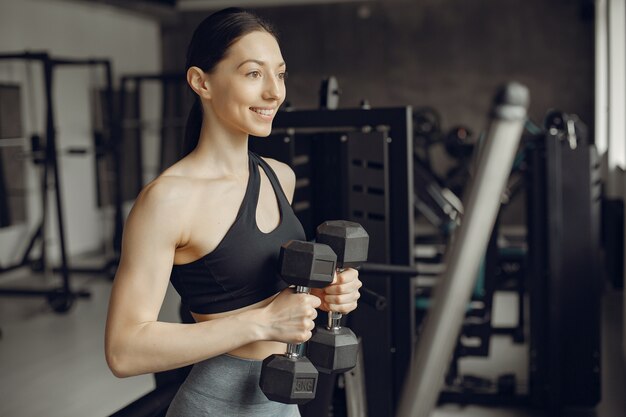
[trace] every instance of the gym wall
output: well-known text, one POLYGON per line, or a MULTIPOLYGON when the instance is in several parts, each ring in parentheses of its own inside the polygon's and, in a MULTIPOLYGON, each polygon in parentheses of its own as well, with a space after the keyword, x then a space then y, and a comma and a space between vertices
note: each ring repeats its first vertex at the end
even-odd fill
MULTIPOLYGON (((442 114, 442 126, 447 129, 462 123, 477 133, 485 128, 485 116, 495 87, 504 81, 514 79, 528 86, 531 94, 530 117, 540 123, 549 108, 554 107, 579 115, 593 132, 593 39, 593 1, 541 0, 418 1, 414 0, 381 0, 376 1, 308 6, 269 7, 256 10, 272 22, 279 31, 282 51, 288 65, 288 100, 296 109, 317 108, 318 90, 322 77, 336 75, 342 92, 340 108, 357 107, 362 99, 367 99, 373 107, 404 105, 432 106, 442 114)), ((196 24, 212 11, 188 13, 175 25, 163 26, 163 66, 165 70, 180 71, 184 65, 185 47, 196 24)))
MULTIPOLYGON (((47 51, 54 57, 71 58, 110 58, 115 74, 161 71, 159 22, 104 5, 65 1, 0 0, 0 52, 47 51)), ((60 67, 54 71, 53 94, 62 189, 68 253, 74 255, 102 249, 103 232, 112 228, 102 226, 103 219, 108 218, 96 205, 96 184, 93 152, 77 157, 62 154, 69 146, 93 147, 92 133, 93 89, 104 84, 104 75, 101 67, 93 72, 87 67, 60 67)), ((24 152, 30 149, 29 137, 32 133, 45 133, 45 118, 42 64, 32 63, 32 82, 28 86, 27 67, 23 61, 1 61, 0 66, 0 83, 20 85, 21 89, 21 118, 24 152)), ((7 264, 18 260, 31 232, 39 223, 41 214, 39 177, 34 165, 26 159, 23 164, 26 188, 26 222, 0 229, 0 263, 7 264)), ((49 201, 48 253, 52 261, 58 257, 58 240, 53 197, 49 201)), ((159 113, 159 103, 146 95, 147 102, 143 109, 156 117, 159 113)))

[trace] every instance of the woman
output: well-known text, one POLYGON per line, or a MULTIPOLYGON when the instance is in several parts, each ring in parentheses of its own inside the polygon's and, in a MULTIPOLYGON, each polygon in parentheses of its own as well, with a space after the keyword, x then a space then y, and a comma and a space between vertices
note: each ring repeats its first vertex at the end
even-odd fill
POLYGON ((258 388, 261 361, 272 353, 285 353, 286 343, 301 343, 310 339, 317 308, 348 313, 356 308, 361 283, 355 270, 349 269, 337 275, 332 285, 311 295, 296 294, 275 276, 280 245, 291 239, 306 239, 303 230, 290 206, 295 186, 295 175, 288 166, 274 160, 261 158, 248 151, 248 135, 268 136, 277 110, 285 98, 286 67, 275 35, 270 26, 248 12, 232 8, 215 13, 203 21, 195 31, 187 53, 187 81, 197 98, 187 123, 186 142, 187 155, 165 171, 141 191, 125 225, 121 260, 112 289, 105 338, 107 363, 116 376, 123 377, 166 370, 195 364, 171 405, 167 416, 221 416, 230 415, 288 417, 299 415, 297 407, 269 401, 258 388), (157 318, 170 279, 191 311, 196 324, 160 323, 157 318))

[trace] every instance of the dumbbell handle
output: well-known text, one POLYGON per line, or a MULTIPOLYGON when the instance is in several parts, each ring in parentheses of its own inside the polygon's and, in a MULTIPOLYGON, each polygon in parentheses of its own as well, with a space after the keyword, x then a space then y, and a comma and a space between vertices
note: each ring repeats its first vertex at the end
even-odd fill
MULTIPOLYGON (((302 344, 296 344, 291 343, 287 344, 286 356, 295 359, 299 358, 301 355, 299 351, 299 349, 302 344)), ((308 287, 300 286, 296 286, 296 293, 304 293, 309 294, 310 292, 310 288, 308 287)))
POLYGON ((342 327, 341 326, 342 313, 334 312, 330 311, 328 314, 328 320, 327 329, 330 330, 338 330, 342 327))
MULTIPOLYGON (((342 313, 335 312, 329 310, 328 317, 327 330, 337 330, 341 329, 341 325, 342 313)), ((343 272, 346 268, 338 268, 337 271, 338 274, 343 272)))

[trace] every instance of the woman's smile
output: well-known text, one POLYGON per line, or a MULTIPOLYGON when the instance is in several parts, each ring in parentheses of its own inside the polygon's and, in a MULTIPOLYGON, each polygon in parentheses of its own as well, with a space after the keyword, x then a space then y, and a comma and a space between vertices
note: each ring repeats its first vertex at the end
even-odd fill
POLYGON ((275 113, 275 108, 252 107, 251 108, 250 106, 250 110, 258 115, 262 120, 267 121, 272 121, 273 118, 275 113))

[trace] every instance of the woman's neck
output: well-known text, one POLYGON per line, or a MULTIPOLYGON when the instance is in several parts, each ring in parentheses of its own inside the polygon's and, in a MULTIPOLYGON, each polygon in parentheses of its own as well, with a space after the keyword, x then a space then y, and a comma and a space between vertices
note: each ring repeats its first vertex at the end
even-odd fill
POLYGON ((197 146, 193 151, 193 159, 201 162, 203 166, 211 167, 211 173, 218 175, 237 175, 248 172, 248 134, 244 132, 235 132, 222 128, 216 123, 210 123, 205 120, 203 124, 197 146))

